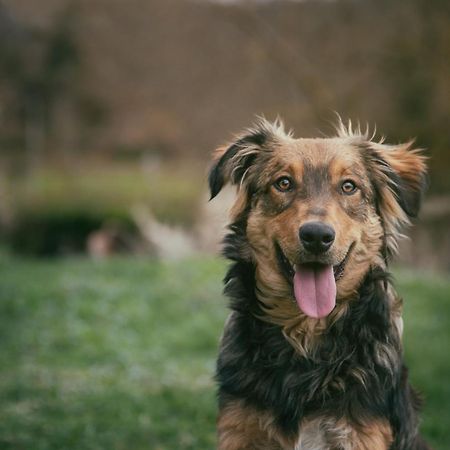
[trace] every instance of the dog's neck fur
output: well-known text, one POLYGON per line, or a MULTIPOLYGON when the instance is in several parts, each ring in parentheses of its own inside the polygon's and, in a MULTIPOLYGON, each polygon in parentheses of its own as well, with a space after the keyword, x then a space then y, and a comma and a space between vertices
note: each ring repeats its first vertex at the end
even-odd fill
MULTIPOLYGON (((398 298, 390 282, 388 273, 386 269, 386 260, 382 254, 369 269, 360 286, 338 302, 335 308, 328 317, 320 319, 313 319, 301 312, 293 298, 292 287, 278 270, 274 270, 272 265, 267 263, 267 255, 262 258, 258 258, 253 255, 245 234, 246 219, 243 215, 240 220, 236 221, 229 227, 231 231, 224 239, 224 256, 235 262, 248 264, 253 273, 253 285, 247 294, 249 298, 253 296, 255 305, 251 313, 261 321, 277 325, 281 328, 283 335, 299 354, 305 357, 313 358, 320 349, 323 334, 337 322, 350 313, 349 311, 361 296, 361 286, 367 285, 372 274, 383 274, 383 281, 380 282, 384 291, 389 310, 384 320, 401 332, 401 302, 398 298)), ((267 243, 267 248, 272 244, 267 243)))

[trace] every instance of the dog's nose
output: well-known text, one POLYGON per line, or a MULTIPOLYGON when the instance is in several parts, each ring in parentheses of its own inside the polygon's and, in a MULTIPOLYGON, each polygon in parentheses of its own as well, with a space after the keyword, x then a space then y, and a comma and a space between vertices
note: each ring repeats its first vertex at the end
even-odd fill
POLYGON ((299 236, 302 243, 306 250, 312 253, 320 254, 328 250, 335 240, 335 230, 330 226, 321 222, 308 222, 300 227, 299 232, 299 236))

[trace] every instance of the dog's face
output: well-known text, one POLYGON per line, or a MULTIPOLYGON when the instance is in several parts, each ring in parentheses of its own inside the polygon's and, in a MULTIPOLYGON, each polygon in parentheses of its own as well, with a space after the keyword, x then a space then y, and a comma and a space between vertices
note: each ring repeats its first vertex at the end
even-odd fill
POLYGON ((338 137, 326 139, 294 139, 278 124, 272 124, 262 121, 231 145, 221 150, 210 175, 211 194, 214 198, 226 181, 239 185, 237 201, 232 212, 232 220, 245 228, 245 244, 241 250, 244 256, 255 261, 260 295, 273 308, 273 298, 294 297, 301 311, 308 316, 315 318, 325 317, 334 310, 336 301, 342 301, 354 293, 371 266, 382 265, 388 253, 394 251, 400 226, 417 214, 424 182, 425 167, 423 157, 410 149, 410 144, 390 146, 372 142, 362 135, 354 134, 342 126, 338 137))

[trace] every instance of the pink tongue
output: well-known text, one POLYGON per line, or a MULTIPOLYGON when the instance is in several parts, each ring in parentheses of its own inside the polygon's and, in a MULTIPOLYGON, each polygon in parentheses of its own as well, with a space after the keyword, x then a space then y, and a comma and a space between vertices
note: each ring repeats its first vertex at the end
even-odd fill
POLYGON ((319 318, 327 316, 334 308, 336 303, 336 287, 333 270, 331 265, 313 267, 304 266, 297 266, 293 281, 294 285, 294 291, 296 300, 300 309, 307 315, 314 318, 319 318))

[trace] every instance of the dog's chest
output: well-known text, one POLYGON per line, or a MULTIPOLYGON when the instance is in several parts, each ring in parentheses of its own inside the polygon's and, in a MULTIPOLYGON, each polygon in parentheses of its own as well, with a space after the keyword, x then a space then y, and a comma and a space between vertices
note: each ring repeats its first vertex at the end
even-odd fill
POLYGON ((320 417, 310 420, 306 419, 302 421, 300 435, 295 446, 295 450, 327 450, 337 448, 341 450, 353 450, 352 439, 353 429, 344 419, 338 420, 328 417, 320 417))
POLYGON ((354 427, 351 422, 344 418, 336 419, 332 417, 323 416, 310 419, 306 418, 302 421, 300 434, 295 446, 294 450, 366 450, 385 449, 389 448, 392 443, 393 439, 391 426, 386 419, 378 418, 373 418, 364 424, 360 424, 359 428, 354 427))

